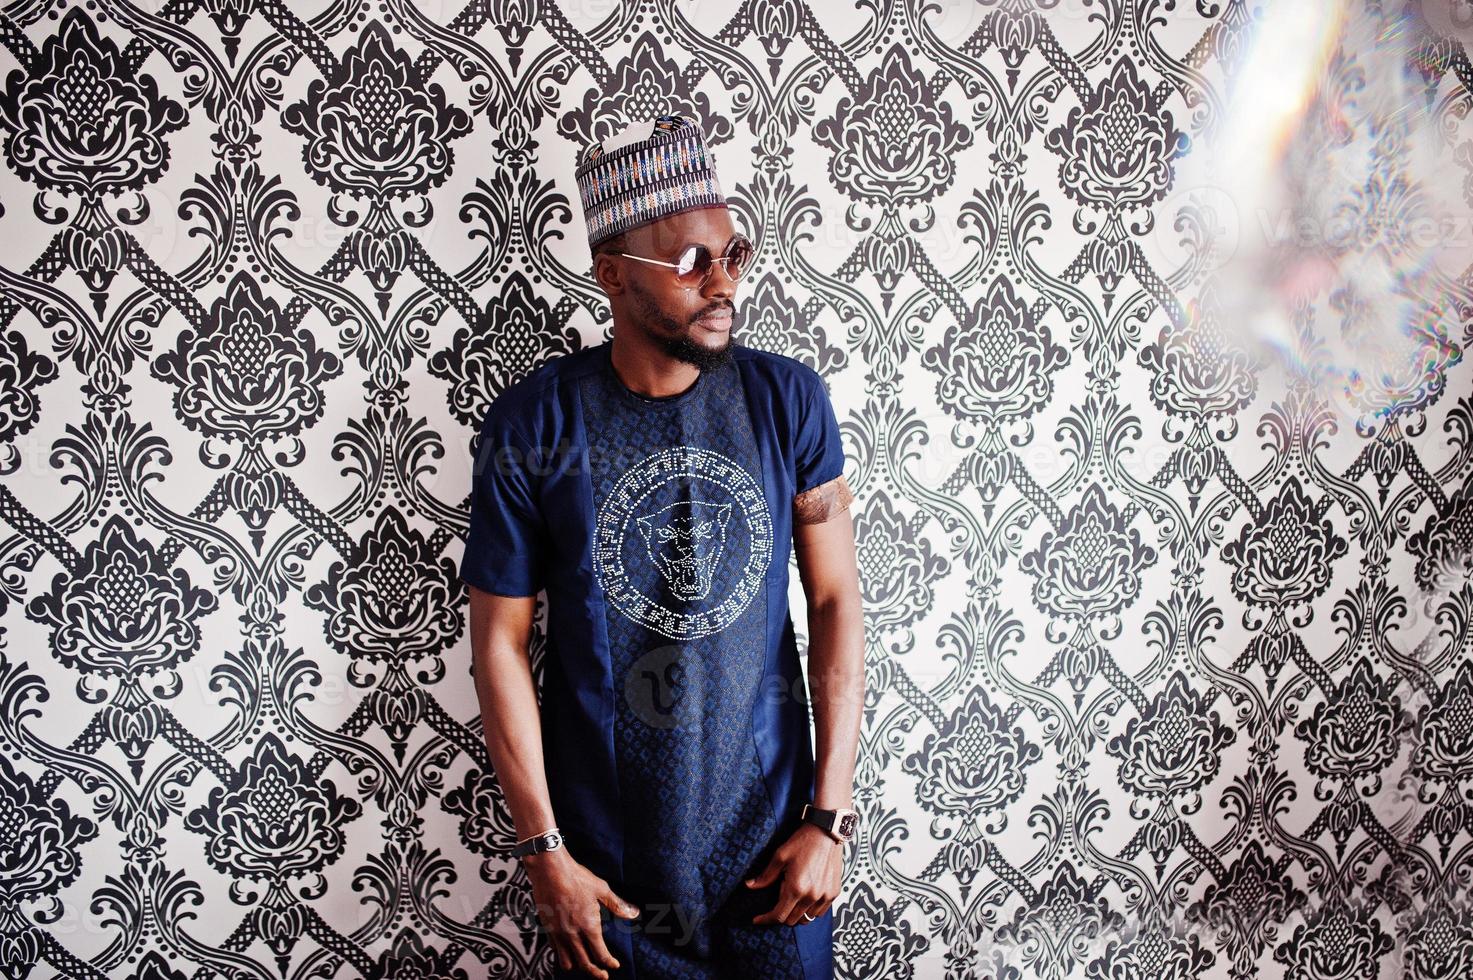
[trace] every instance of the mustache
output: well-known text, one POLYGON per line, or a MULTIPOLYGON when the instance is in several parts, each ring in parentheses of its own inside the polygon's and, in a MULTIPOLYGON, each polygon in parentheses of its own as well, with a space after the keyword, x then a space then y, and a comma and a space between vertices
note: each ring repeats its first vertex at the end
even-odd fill
POLYGON ((719 312, 723 310, 730 311, 733 320, 735 316, 735 311, 734 304, 728 303, 719 303, 701 310, 690 319, 692 323, 705 317, 719 312))

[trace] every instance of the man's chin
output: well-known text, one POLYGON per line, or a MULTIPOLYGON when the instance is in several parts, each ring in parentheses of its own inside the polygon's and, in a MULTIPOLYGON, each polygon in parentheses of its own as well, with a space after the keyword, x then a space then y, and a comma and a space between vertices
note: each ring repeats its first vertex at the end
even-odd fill
POLYGON ((693 364, 703 370, 708 370, 730 360, 733 340, 729 330, 720 335, 719 341, 707 344, 693 338, 699 335, 718 336, 694 324, 689 332, 677 338, 667 339, 664 346, 667 353, 678 360, 693 364))

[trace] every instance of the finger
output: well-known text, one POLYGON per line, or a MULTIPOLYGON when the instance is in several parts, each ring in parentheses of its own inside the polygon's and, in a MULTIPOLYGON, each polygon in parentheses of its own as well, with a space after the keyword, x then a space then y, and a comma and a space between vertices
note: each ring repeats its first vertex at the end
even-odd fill
POLYGON ((802 915, 818 896, 815 892, 806 887, 802 882, 796 880, 791 883, 793 898, 792 906, 780 917, 783 924, 791 926, 803 921, 802 915))
POLYGON ((570 902, 560 902, 555 906, 557 925, 555 936, 571 960, 570 967, 598 976, 602 974, 602 970, 589 959, 581 935, 581 926, 575 907, 570 902))
POLYGON ((605 971, 591 960, 585 944, 582 940, 582 934, 576 932, 569 937, 570 949, 574 958, 575 964, 578 969, 602 980, 607 980, 607 975, 605 971))
POLYGON ((794 907, 799 902, 799 896, 793 890, 785 888, 780 894, 777 902, 773 909, 754 918, 752 923, 756 924, 785 922, 790 915, 794 907))
MULTIPOLYGON (((817 902, 807 910, 809 915, 813 916, 814 919, 820 918, 829 909, 832 904, 833 899, 831 898, 817 902)), ((801 924, 807 924, 807 919, 801 924)))
POLYGON ((575 946, 575 937, 569 932, 559 932, 554 934, 553 938, 563 969, 568 970, 582 969, 577 950, 575 946))
POLYGON ((620 965, 606 945, 600 921, 596 920, 583 930, 584 941, 590 950, 592 961, 616 970, 620 965))
POLYGON ((610 889, 606 889, 599 897, 600 903, 616 914, 622 917, 631 919, 637 917, 640 913, 639 908, 632 903, 622 898, 610 889))
POLYGON ((558 963, 561 969, 565 971, 570 970, 573 964, 573 959, 568 951, 566 942, 560 934, 553 934, 552 943, 558 963))
POLYGON ((756 888, 765 887, 778 877, 784 865, 783 860, 775 854, 760 874, 754 878, 748 879, 746 883, 748 887, 756 888))
POLYGON ((790 915, 786 917, 785 924, 792 926, 806 924, 809 920, 805 918, 805 914, 818 917, 811 909, 816 902, 816 897, 806 897, 800 899, 796 902, 790 915))

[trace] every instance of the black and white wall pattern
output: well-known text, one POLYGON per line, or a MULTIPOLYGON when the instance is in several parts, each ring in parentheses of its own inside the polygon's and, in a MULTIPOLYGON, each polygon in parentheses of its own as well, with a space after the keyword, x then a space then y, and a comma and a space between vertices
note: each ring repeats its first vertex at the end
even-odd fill
POLYGON ((455 574, 466 526, 471 437, 490 398, 544 360, 604 339, 609 313, 591 279, 571 161, 583 142, 672 106, 702 119, 738 222, 760 243, 759 261, 739 300, 738 340, 800 358, 826 376, 843 426, 860 548, 870 688, 855 792, 864 823, 835 913, 840 974, 854 978, 1468 977, 1473 974, 1472 406, 1467 362, 1473 141, 1469 32, 1450 4, 1099 0, 657 2, 281 3, 12 3, 2 14, 0 237, 0 973, 8 977, 527 977, 547 971, 524 876, 504 855, 514 832, 488 767, 469 670, 465 593, 455 574))

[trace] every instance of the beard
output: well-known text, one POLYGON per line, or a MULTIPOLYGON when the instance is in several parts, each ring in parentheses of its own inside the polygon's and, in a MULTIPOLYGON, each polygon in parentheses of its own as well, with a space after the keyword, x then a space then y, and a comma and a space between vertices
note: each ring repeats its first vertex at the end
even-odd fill
POLYGON ((688 325, 683 334, 675 337, 662 336, 658 338, 662 348, 669 355, 679 360, 695 365, 703 372, 725 363, 731 359, 731 342, 730 333, 720 348, 714 349, 705 347, 695 342, 690 336, 694 325, 688 325))
POLYGON ((719 366, 731 360, 733 340, 729 329, 726 339, 718 349, 699 344, 692 338, 696 328, 694 321, 704 314, 711 312, 710 308, 701 311, 689 322, 682 323, 661 310, 644 291, 631 285, 637 315, 636 319, 643 333, 653 341, 668 355, 678 360, 695 365, 703 372, 719 366))

